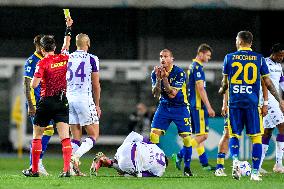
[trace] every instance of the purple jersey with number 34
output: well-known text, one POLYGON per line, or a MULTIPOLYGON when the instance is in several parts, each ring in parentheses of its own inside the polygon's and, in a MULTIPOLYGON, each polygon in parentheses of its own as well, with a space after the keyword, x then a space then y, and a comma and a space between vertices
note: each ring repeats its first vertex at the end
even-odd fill
POLYGON ((74 98, 86 98, 91 97, 92 99, 92 85, 91 74, 94 72, 98 72, 99 70, 99 61, 98 57, 87 52, 82 50, 78 50, 69 55, 69 59, 68 61, 66 78, 67 82, 67 94, 68 100, 74 98))

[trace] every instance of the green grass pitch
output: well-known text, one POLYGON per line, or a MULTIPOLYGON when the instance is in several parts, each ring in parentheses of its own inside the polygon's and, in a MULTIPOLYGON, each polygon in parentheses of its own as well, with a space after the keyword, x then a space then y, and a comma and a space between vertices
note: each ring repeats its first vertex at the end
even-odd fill
MULTIPOLYGON (((44 163, 48 172, 53 175, 47 177, 31 178, 27 178, 22 175, 21 170, 27 168, 28 162, 28 158, 21 159, 9 157, 2 158, 0 160, 0 189, 8 188, 19 189, 42 189, 44 188, 49 189, 53 188, 62 189, 78 189, 85 188, 96 189, 101 188, 112 189, 110 188, 118 189, 122 188, 125 189, 132 188, 143 189, 165 189, 169 188, 174 189, 236 189, 280 189, 284 187, 284 174, 279 174, 271 173, 263 176, 263 182, 253 182, 249 180, 249 177, 242 177, 240 181, 234 180, 230 176, 226 177, 215 177, 213 173, 202 170, 197 160, 192 161, 192 170, 195 176, 190 178, 182 176, 182 171, 176 170, 172 162, 170 161, 166 172, 162 178, 138 178, 122 177, 118 176, 114 170, 107 168, 102 168, 99 172, 99 176, 95 177, 82 177, 58 178, 58 175, 64 163, 60 157, 47 157, 44 159, 44 163)), ((92 158, 81 158, 82 163, 81 170, 86 173, 88 173, 92 158)), ((265 161, 264 169, 271 171, 274 161, 265 161)), ((232 161, 228 160, 226 162, 226 171, 229 176, 231 171, 230 165, 232 161)), ((213 164, 215 160, 210 162, 213 164)))

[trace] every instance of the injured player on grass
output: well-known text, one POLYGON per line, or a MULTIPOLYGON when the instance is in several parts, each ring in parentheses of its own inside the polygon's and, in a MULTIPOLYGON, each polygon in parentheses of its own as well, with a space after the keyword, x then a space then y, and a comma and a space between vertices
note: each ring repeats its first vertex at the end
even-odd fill
POLYGON ((135 132, 131 132, 126 138, 123 143, 118 149, 113 159, 111 159, 106 156, 101 152, 97 153, 91 166, 90 171, 91 176, 92 174, 97 176, 99 168, 104 167, 113 168, 117 170, 118 174, 123 176, 146 177, 161 177, 165 171, 165 169, 168 163, 167 159, 164 152, 155 144, 153 144, 143 138, 143 136, 135 132))

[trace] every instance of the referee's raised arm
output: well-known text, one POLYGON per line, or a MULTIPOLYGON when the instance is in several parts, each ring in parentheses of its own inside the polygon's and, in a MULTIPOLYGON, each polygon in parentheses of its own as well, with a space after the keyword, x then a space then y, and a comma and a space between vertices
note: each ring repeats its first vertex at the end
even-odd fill
POLYGON ((65 33, 64 42, 62 47, 61 52, 68 51, 69 51, 70 44, 71 38, 72 27, 73 21, 71 17, 67 17, 66 20, 66 29, 65 33))

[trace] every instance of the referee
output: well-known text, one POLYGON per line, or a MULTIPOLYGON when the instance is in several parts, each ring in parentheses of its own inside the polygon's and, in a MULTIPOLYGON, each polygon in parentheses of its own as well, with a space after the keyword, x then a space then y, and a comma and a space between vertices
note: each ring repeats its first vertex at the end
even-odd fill
POLYGON ((62 52, 68 52, 71 38, 71 28, 73 21, 70 17, 66 17, 66 30, 63 47, 62 46, 61 54, 55 54, 54 52, 56 47, 54 37, 49 35, 43 36, 40 41, 42 54, 45 56, 38 64, 32 81, 32 87, 35 88, 41 83, 41 98, 37 105, 34 121, 32 148, 32 170, 28 172, 24 172, 23 174, 28 177, 39 177, 38 164, 42 148, 42 141, 41 141, 44 129, 52 119, 56 125, 59 136, 61 140, 64 164, 63 172, 58 176, 63 177, 70 177, 70 162, 72 150, 69 133, 69 127, 68 123, 69 119, 68 114, 69 116, 68 102, 66 96, 66 77, 68 56, 62 52))

